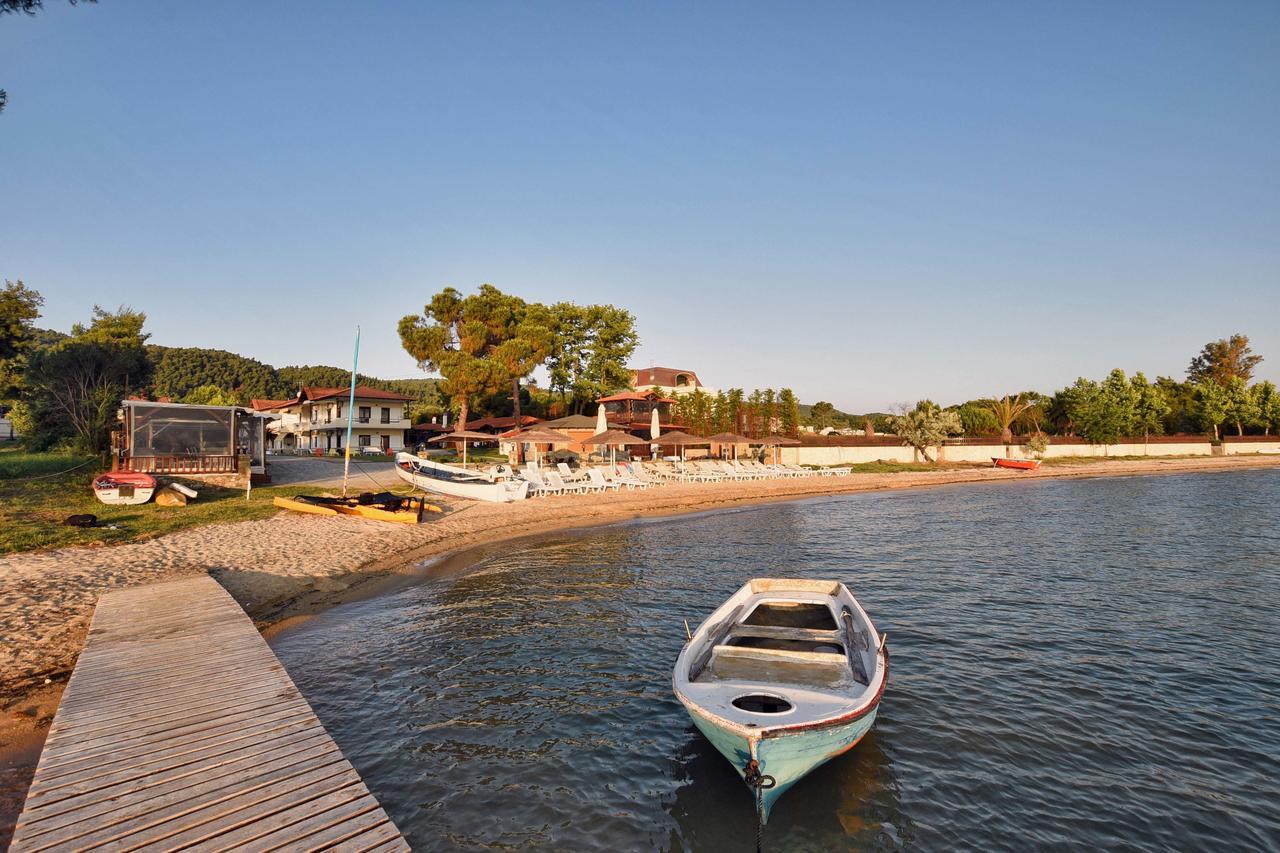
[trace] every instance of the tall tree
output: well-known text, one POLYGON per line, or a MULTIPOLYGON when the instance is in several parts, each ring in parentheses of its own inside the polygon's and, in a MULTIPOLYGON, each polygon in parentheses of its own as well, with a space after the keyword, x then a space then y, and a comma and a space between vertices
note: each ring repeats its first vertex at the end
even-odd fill
POLYGON ((1215 382, 1225 388, 1232 379, 1239 378, 1247 383, 1252 377, 1254 369, 1264 359, 1260 356, 1253 354, 1246 335, 1238 334, 1206 344, 1201 351, 1190 363, 1187 373, 1188 382, 1199 383, 1207 380, 1215 382))
POLYGON ((489 335, 486 354, 497 362, 505 372, 511 395, 513 414, 518 428, 522 417, 520 383, 549 356, 553 340, 551 311, 545 306, 535 303, 528 303, 516 296, 504 293, 490 284, 483 284, 474 298, 468 298, 472 315, 482 320, 488 329, 489 335))
POLYGON ((915 448, 927 462, 931 463, 935 461, 930 454, 930 449, 941 445, 946 438, 962 432, 963 426, 957 413, 951 410, 946 410, 929 400, 921 400, 911 409, 900 406, 897 416, 891 419, 893 432, 901 438, 904 444, 915 448))
POLYGON ((1079 434, 1091 443, 1108 445, 1117 443, 1121 438, 1132 435, 1136 428, 1137 395, 1123 371, 1117 368, 1110 373, 1106 379, 1096 385, 1092 394, 1085 399, 1075 418, 1079 434))
POLYGON ((996 401, 988 399, 967 401, 954 408, 963 425, 965 434, 971 436, 992 434, 1001 431, 1000 423, 992 409, 996 401))
POLYGON ((1170 411, 1170 407, 1161 388, 1148 382, 1145 376, 1141 371, 1132 376, 1131 384, 1134 390, 1134 426, 1143 433, 1144 441, 1148 440, 1151 434, 1163 434, 1165 421, 1170 411))
POLYGON ((1270 435, 1272 430, 1280 431, 1280 395, 1275 384, 1269 381, 1263 381, 1254 386, 1256 409, 1255 425, 1261 427, 1266 435, 1270 435))
POLYGON ((784 388, 779 391, 778 399, 780 430, 781 434, 788 436, 793 436, 797 435, 800 420, 799 405, 798 399, 792 389, 784 388))
POLYGON ((811 405, 809 419, 812 426, 819 430, 823 429, 832 425, 835 408, 830 402, 824 401, 818 401, 811 405))
POLYGON ((113 313, 95 306, 93 320, 87 325, 74 325, 70 336, 49 348, 36 350, 31 354, 25 375, 28 399, 33 418, 46 432, 34 437, 37 443, 47 446, 62 437, 70 437, 75 445, 84 450, 97 451, 106 449, 115 412, 123 396, 146 385, 150 368, 144 345, 147 335, 142 333, 146 315, 123 307, 113 313))
POLYGON ((748 395, 744 421, 741 431, 751 438, 759 435, 763 416, 764 396, 760 389, 755 389, 748 395))
POLYGON ((1227 418, 1230 411, 1227 391, 1223 386, 1212 380, 1205 380, 1195 384, 1195 399, 1196 403, 1195 414, 1197 422, 1205 432, 1211 432, 1215 441, 1220 441, 1220 426, 1227 418))
POLYGON ((35 343, 34 321, 39 317, 44 300, 38 292, 25 286, 22 281, 12 282, 6 280, 4 288, 0 292, 0 399, 12 397, 18 393, 24 366, 24 356, 35 343))
POLYGON ((1246 384, 1245 380, 1237 376, 1232 378, 1226 386, 1227 420, 1235 424, 1238 436, 1244 436, 1244 424, 1251 424, 1257 420, 1258 414, 1257 402, 1253 389, 1246 384))
POLYGON ((631 375, 627 365, 639 343, 634 317, 630 312, 610 305, 592 305, 582 306, 562 301, 549 307, 548 319, 551 335, 551 342, 545 361, 550 378, 551 389, 559 394, 569 410, 580 413, 586 404, 607 393, 629 387, 631 375))
POLYGON ((474 303, 469 304, 459 291, 450 287, 433 296, 420 315, 407 315, 400 320, 398 330, 402 345, 423 369, 438 372, 442 375, 441 390, 459 409, 458 429, 463 429, 468 419, 470 400, 483 393, 495 391, 504 385, 507 378, 505 369, 488 357, 491 343, 489 329, 474 303))

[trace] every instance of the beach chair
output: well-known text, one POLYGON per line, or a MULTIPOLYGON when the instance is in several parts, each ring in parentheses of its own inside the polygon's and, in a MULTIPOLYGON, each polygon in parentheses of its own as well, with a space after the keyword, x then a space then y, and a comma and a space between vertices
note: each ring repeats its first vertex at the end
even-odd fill
POLYGON ((725 463, 729 469, 738 473, 749 479, 757 480, 767 478, 771 476, 767 472, 763 472, 749 467, 740 461, 730 461, 725 463))
POLYGON ((564 494, 569 493, 576 493, 580 494, 586 492, 585 483, 576 482, 572 484, 565 483, 558 472, 547 469, 542 475, 543 479, 551 489, 552 492, 564 494))
POLYGON ((626 487, 630 490, 638 488, 647 489, 651 485, 648 481, 641 479, 634 475, 625 463, 618 463, 612 473, 612 480, 626 487))
POLYGON ((563 482, 559 486, 555 486, 545 480, 540 472, 531 465, 527 465, 523 472, 523 477, 530 482, 531 491, 538 496, 545 496, 551 494, 563 494, 565 490, 563 482))
POLYGON ((725 475, 721 472, 709 467, 707 463, 703 461, 690 461, 682 464, 682 469, 690 479, 712 482, 717 482, 726 479, 725 475))
POLYGON ((675 481, 680 481, 684 478, 669 463, 661 462, 663 463, 654 462, 652 463, 638 463, 643 471, 648 475, 664 482, 675 481))
POLYGON ((639 461, 634 461, 629 463, 622 463, 623 467, 636 479, 641 481, 651 486, 658 486, 665 485, 666 481, 655 476, 649 473, 645 467, 639 461))
POLYGON ((712 472, 720 473, 725 478, 738 481, 754 479, 753 476, 747 475, 733 469, 729 462, 725 461, 705 463, 712 472))
POLYGON ((621 487, 620 483, 612 481, 606 479, 603 472, 598 468, 593 467, 587 469, 587 475, 589 479, 588 485, 596 488, 600 490, 611 489, 618 491, 621 487))
POLYGON ((577 472, 572 471, 566 463, 562 462, 556 464, 556 469, 565 483, 584 482, 588 481, 588 475, 581 471, 577 472))

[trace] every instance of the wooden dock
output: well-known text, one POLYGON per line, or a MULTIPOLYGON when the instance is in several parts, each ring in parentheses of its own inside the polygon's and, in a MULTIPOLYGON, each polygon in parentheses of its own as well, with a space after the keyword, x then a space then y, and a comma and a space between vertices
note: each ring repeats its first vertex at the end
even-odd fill
POLYGON ((401 835, 343 755, 245 613, 216 580, 200 577, 110 592, 100 598, 87 640, 57 711, 12 842, 11 851, 111 849, 396 850, 409 850, 401 835))

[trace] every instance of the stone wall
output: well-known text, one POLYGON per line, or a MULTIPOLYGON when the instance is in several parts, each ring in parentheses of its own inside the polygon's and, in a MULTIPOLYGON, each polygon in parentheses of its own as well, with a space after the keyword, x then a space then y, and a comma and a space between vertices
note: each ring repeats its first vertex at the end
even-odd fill
MULTIPOLYGON (((1209 440, 1193 436, 1162 436, 1146 441, 1135 439, 1112 445, 1093 445, 1076 438, 1052 437, 1043 457, 1196 456, 1254 454, 1280 454, 1280 437, 1247 436, 1242 438, 1225 437, 1221 446, 1215 448, 1209 440)), ((781 448, 780 459, 783 463, 826 466, 869 463, 880 461, 912 463, 924 461, 913 448, 888 443, 883 437, 865 441, 851 436, 842 440, 828 440, 823 443, 781 448)), ((997 441, 988 443, 973 439, 961 439, 936 449, 934 454, 936 460, 954 463, 988 463, 994 457, 1031 458, 1033 454, 1024 446, 1016 443, 1007 448, 997 441)))

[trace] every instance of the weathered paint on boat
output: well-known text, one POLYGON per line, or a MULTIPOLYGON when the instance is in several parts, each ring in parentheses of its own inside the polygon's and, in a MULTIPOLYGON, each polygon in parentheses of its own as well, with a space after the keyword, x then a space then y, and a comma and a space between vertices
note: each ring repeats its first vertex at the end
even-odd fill
POLYGON ((757 772, 773 779, 773 785, 761 790, 761 820, 766 822, 773 806, 784 793, 815 768, 854 747, 873 726, 888 679, 889 659, 887 644, 847 588, 835 582, 758 579, 748 583, 703 622, 679 654, 672 687, 698 729, 730 761, 750 787, 749 766, 754 758, 757 772), (823 601, 835 620, 830 628, 776 627, 767 613, 763 619, 752 619, 755 610, 778 606, 811 607, 823 601), (766 668, 734 674, 728 669, 742 649, 755 649, 792 670, 766 668), (780 710, 737 706, 738 698, 775 698, 790 707, 780 710), (833 681, 809 668, 831 668, 833 658, 850 662, 845 674, 833 681), (764 652, 770 645, 739 645, 750 638, 782 640, 781 652, 764 652), (838 657, 822 650, 834 644, 844 649, 838 657), (723 659, 727 668, 722 672, 714 661, 723 659), (803 648, 812 642, 812 652, 803 648))
POLYGON ((852 749, 872 729, 878 709, 873 707, 869 713, 847 724, 814 728, 765 738, 759 734, 749 737, 737 731, 724 728, 692 711, 691 718, 698 729, 735 768, 744 779, 753 751, 761 772, 775 780, 775 785, 762 791, 763 820, 767 822, 772 807, 784 793, 814 769, 852 749))

